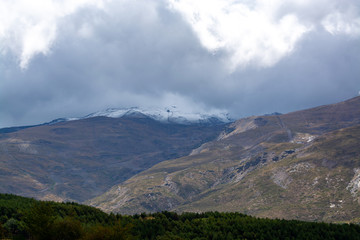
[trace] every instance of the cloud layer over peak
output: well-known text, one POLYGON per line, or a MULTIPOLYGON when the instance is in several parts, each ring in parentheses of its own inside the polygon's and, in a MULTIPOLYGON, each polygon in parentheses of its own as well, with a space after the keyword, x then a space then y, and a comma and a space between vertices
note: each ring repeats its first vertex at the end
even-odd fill
POLYGON ((32 1, 0 1, 0 127, 38 123, 48 121, 58 117, 77 117, 111 107, 162 107, 177 105, 194 112, 205 111, 229 111, 234 118, 277 111, 284 112, 338 101, 355 96, 360 89, 360 47, 358 43, 360 36, 360 4, 354 0, 337 1, 333 0, 306 1, 294 0, 290 1, 274 0, 269 1, 201 0, 132 0, 32 1))

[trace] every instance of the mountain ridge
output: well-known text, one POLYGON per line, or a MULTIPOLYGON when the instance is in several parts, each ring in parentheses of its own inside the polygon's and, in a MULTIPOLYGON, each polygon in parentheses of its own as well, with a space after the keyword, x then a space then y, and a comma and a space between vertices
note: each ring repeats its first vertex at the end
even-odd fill
POLYGON ((174 105, 170 107, 162 108, 141 108, 137 107, 125 108, 109 108, 105 110, 89 114, 82 118, 86 118, 100 116, 115 118, 126 117, 146 116, 153 119, 157 121, 163 122, 183 124, 210 123, 227 123, 232 121, 228 113, 222 112, 214 113, 210 113, 192 112, 182 111, 174 105))
POLYGON ((103 117, 114 118, 131 117, 135 118, 142 117, 147 117, 160 122, 165 123, 169 123, 189 125, 194 124, 221 124, 228 123, 234 121, 230 116, 230 114, 225 112, 208 113, 202 112, 193 112, 183 111, 179 110, 175 105, 170 107, 162 108, 141 108, 137 107, 123 108, 109 108, 105 110, 94 112, 86 115, 82 117, 65 117, 57 118, 48 122, 37 124, 32 125, 16 126, 0 128, 0 133, 9 133, 28 128, 36 127, 46 125, 51 125, 63 122, 73 121, 91 118, 96 117, 103 117))
POLYGON ((106 116, 93 116, 72 121, 56 120, 43 125, 15 129, 11 132, 0 132, 0 191, 46 200, 85 202, 104 210, 128 214, 168 210, 181 212, 188 211, 238 211, 257 216, 317 221, 360 221, 360 175, 360 153, 358 147, 360 143, 360 96, 342 102, 288 113, 246 117, 232 122, 199 122, 188 124, 156 120, 140 112, 133 111, 115 118, 106 116))
POLYGON ((86 203, 110 211, 131 214, 137 212, 150 212, 163 210, 200 212, 209 210, 226 211, 238 211, 262 217, 271 217, 317 221, 360 221, 360 192, 357 173, 360 168, 360 149, 360 96, 340 103, 322 106, 281 115, 267 116, 255 116, 238 120, 230 124, 228 133, 223 133, 215 140, 206 143, 189 155, 178 159, 162 162, 145 171, 138 174, 119 185, 115 186, 106 193, 86 203))
POLYGON ((200 124, 187 125, 172 123, 162 123, 149 118, 121 118, 93 117, 74 121, 59 122, 54 124, 37 126, 20 130, 13 132, 0 134, 0 191, 6 193, 12 193, 45 200, 72 201, 81 202, 102 193, 115 184, 125 180, 135 174, 148 168, 161 161, 178 157, 189 154, 191 150, 212 139, 216 138, 226 125, 200 124))

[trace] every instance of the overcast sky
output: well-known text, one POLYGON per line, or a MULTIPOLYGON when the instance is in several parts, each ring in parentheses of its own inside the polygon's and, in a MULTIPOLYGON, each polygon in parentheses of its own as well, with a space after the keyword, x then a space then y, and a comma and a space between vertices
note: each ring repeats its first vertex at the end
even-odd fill
POLYGON ((189 112, 204 111, 208 112, 227 111, 235 118, 274 112, 287 112, 343 100, 357 96, 360 90, 360 2, 356 0, 176 0, 16 0, 12 1, 0 0, 0 127, 35 124, 61 117, 80 117, 92 112, 112 107, 163 107, 175 105, 189 112))

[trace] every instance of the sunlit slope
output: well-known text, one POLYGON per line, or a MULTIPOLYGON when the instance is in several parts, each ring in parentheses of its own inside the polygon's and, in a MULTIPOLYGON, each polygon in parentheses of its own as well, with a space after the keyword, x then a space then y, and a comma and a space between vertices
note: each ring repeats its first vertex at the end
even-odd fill
POLYGON ((360 98, 358 97, 344 102, 278 116, 264 116, 241 119, 232 124, 232 131, 220 135, 217 140, 205 144, 195 150, 188 156, 160 163, 113 188, 105 194, 90 201, 91 205, 97 206, 107 211, 126 213, 167 210, 186 211, 207 211, 211 210, 228 211, 239 211, 263 217, 275 217, 322 221, 356 221, 360 216, 359 196, 360 166, 360 98))

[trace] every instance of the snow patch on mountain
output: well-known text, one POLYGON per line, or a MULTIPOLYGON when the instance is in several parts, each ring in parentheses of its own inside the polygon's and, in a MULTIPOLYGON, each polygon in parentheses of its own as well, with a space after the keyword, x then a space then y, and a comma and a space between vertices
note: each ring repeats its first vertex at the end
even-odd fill
POLYGON ((161 122, 174 123, 182 124, 205 123, 226 123, 232 121, 228 113, 220 112, 209 113, 191 112, 182 111, 175 106, 163 108, 144 109, 136 107, 128 108, 110 108, 103 111, 96 112, 88 115, 80 119, 82 119, 102 116, 111 118, 132 117, 146 116, 148 117, 161 122))

